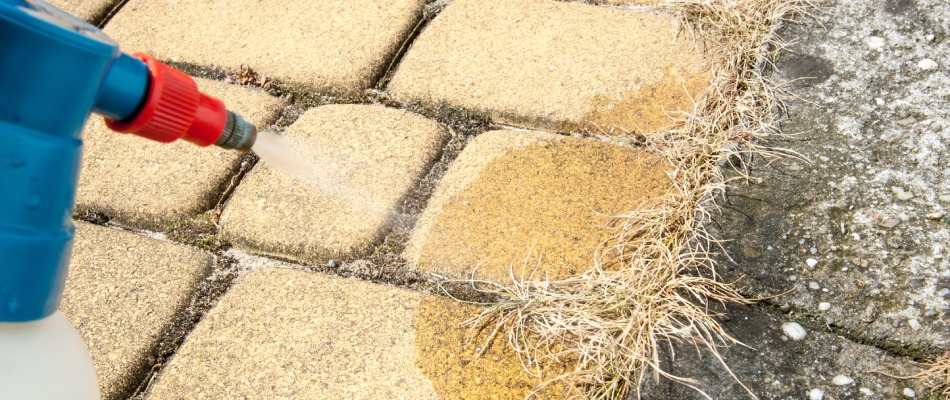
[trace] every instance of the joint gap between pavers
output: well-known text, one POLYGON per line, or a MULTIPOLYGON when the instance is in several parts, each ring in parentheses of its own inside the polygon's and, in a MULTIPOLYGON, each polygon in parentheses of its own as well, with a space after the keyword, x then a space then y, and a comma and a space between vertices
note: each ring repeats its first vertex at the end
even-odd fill
POLYGON ((188 75, 261 90, 272 96, 288 100, 291 106, 296 106, 304 111, 314 107, 330 104, 374 104, 378 103, 376 91, 369 89, 361 92, 341 94, 322 91, 304 84, 289 82, 279 78, 263 76, 254 71, 253 66, 243 65, 237 68, 227 68, 215 65, 202 65, 186 62, 161 60, 169 65, 184 72, 188 75))
POLYGON ((105 28, 109 21, 127 4, 129 0, 118 0, 110 9, 104 10, 101 14, 94 17, 95 25, 100 30, 105 28))
MULTIPOLYGON (((764 299, 766 300, 753 303, 753 307, 765 312, 787 316, 788 322, 796 322, 810 330, 833 334, 854 343, 878 349, 888 355, 897 358, 904 358, 919 362, 933 359, 946 351, 933 346, 922 348, 912 349, 905 343, 901 343, 883 338, 870 338, 851 329, 835 324, 828 324, 820 317, 800 307, 776 303, 774 299, 764 299)), ((754 298, 746 293, 742 293, 745 298, 754 298)))
MULTIPOLYGON (((415 104, 406 104, 401 107, 405 110, 419 114, 436 121, 449 130, 450 138, 443 147, 439 158, 417 182, 400 203, 400 211, 403 215, 416 216, 420 215, 426 207, 437 185, 450 166, 471 140, 483 133, 493 129, 489 120, 479 115, 466 110, 447 107, 430 108, 415 104)), ((412 229, 412 225, 406 228, 412 229)))
POLYGON ((445 7, 444 1, 435 0, 426 4, 413 28, 394 53, 386 58, 391 58, 387 66, 378 76, 374 77, 375 84, 372 87, 379 91, 385 91, 395 72, 408 50, 419 35, 428 25, 445 7))
POLYGON ((215 259, 207 275, 185 305, 181 307, 172 319, 162 330, 162 336, 150 352, 151 356, 146 361, 150 365, 136 385, 129 390, 129 399, 142 399, 158 376, 184 342, 187 336, 198 324, 208 312, 230 288, 241 274, 238 261, 231 256, 223 254, 215 254, 215 259))
POLYGON ((102 226, 108 226, 111 220, 111 217, 104 213, 88 210, 83 209, 79 210, 74 209, 72 217, 74 220, 87 222, 95 225, 102 226))

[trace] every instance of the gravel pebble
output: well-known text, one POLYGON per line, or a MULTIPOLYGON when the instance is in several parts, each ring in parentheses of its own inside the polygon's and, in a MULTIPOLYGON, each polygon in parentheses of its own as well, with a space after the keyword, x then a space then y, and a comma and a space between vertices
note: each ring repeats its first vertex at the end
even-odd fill
POLYGON ((922 70, 927 71, 934 70, 938 68, 938 63, 931 59, 923 59, 925 60, 921 60, 918 64, 918 67, 922 70))
POLYGON ((882 50, 885 45, 885 41, 882 37, 872 36, 867 38, 866 42, 869 48, 873 50, 882 50))
POLYGON ((911 398, 915 398, 916 397, 916 393, 913 389, 909 388, 904 388, 903 390, 903 394, 907 397, 911 398))
POLYGON ((834 385, 840 386, 849 385, 855 382, 854 381, 853 379, 847 376, 843 375, 838 375, 834 377, 832 381, 834 385))
POLYGON ((819 302, 818 309, 820 311, 826 311, 830 310, 831 306, 832 305, 828 302, 821 302, 820 304, 819 302))
POLYGON ((883 228, 890 229, 896 227, 899 223, 900 225, 900 220, 895 218, 889 218, 879 223, 879 226, 883 228))
POLYGON ((813 268, 814 267, 818 264, 818 260, 817 260, 813 258, 809 258, 805 261, 808 266, 813 268))
POLYGON ((921 325, 919 321, 915 318, 909 320, 909 325, 911 328, 912 329, 916 331, 920 329, 921 327, 921 325))
POLYGON ((820 389, 812 389, 809 393, 809 399, 812 400, 823 400, 824 396, 824 391, 820 389))
POLYGON ((806 337, 807 333, 805 329, 799 324, 794 322, 787 322, 782 325, 782 328, 785 334, 790 338, 796 341, 800 340, 806 337))
POLYGON ((808 283, 809 288, 813 290, 818 290, 821 288, 819 284, 817 282, 813 281, 812 281, 808 283))
POLYGON ((859 391, 863 394, 867 396, 869 396, 873 395, 873 391, 870 389, 862 387, 863 388, 859 388, 859 391))

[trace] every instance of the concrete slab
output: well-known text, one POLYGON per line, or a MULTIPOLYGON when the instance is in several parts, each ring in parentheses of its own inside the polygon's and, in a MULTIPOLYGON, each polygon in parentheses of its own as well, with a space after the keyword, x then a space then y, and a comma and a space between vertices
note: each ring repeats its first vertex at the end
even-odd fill
POLYGON ((405 290, 361 281, 285 269, 259 269, 241 278, 198 325, 156 380, 145 397, 150 400, 179 398, 184 394, 193 399, 253 398, 337 399, 348 398, 383 399, 443 399, 466 398, 466 394, 477 393, 480 398, 524 398, 529 392, 524 389, 538 380, 520 371, 520 364, 512 354, 496 350, 477 360, 461 351, 457 340, 468 330, 454 326, 459 317, 469 318, 468 310, 451 301, 429 297, 405 290), (437 379, 428 373, 440 373, 437 379))
POLYGON ((479 278, 510 282, 509 273, 512 267, 516 276, 520 276, 524 267, 530 271, 540 260, 541 270, 554 279, 581 273, 592 267, 597 246, 614 232, 605 228, 607 218, 644 206, 673 189, 666 175, 665 161, 653 154, 590 140, 572 138, 546 133, 508 130, 487 132, 474 139, 452 164, 439 184, 413 231, 403 256, 418 268, 454 277, 467 277, 477 268, 479 278))
POLYGON ((310 109, 285 131, 287 144, 302 155, 313 168, 305 173, 306 180, 296 179, 264 162, 260 163, 249 173, 227 204, 221 220, 223 237, 237 246, 251 251, 311 262, 325 262, 327 258, 347 259, 364 252, 383 234, 403 198, 438 157, 449 133, 436 122, 406 111, 371 105, 331 105, 310 109))
POLYGON ((148 360, 174 316, 185 308, 200 283, 209 272, 213 259, 210 255, 188 247, 159 241, 119 230, 79 222, 72 258, 61 310, 79 331, 92 355, 98 375, 103 399, 127 398, 139 383, 149 368, 148 360))
POLYGON ((724 272, 743 278, 747 295, 757 297, 791 291, 770 301, 832 325, 840 335, 914 357, 933 357, 950 349, 950 173, 945 160, 950 159, 950 111, 946 106, 950 85, 947 73, 920 67, 922 60, 950 60, 950 49, 929 32, 942 32, 950 14, 948 3, 937 1, 903 2, 866 0, 830 2, 814 23, 787 26, 781 33, 794 43, 777 62, 776 82, 791 85, 795 98, 786 102, 789 119, 781 125, 786 133, 802 135, 802 140, 778 140, 771 145, 796 151, 811 160, 810 164, 793 158, 768 163, 759 161, 750 166, 757 181, 733 191, 720 225, 728 250, 737 263, 724 272))
POLYGON ((655 131, 672 125, 668 113, 693 107, 690 95, 697 96, 709 85, 711 78, 702 52, 688 35, 676 33, 673 17, 632 10, 549 0, 456 0, 449 4, 416 39, 403 59, 387 89, 397 101, 418 102, 432 106, 444 104, 472 110, 501 122, 553 130, 574 130, 582 128, 599 131, 614 127, 640 133, 655 131))
MULTIPOLYGON (((134 135, 118 134, 108 129, 99 117, 92 117, 84 131, 84 153, 79 185, 77 189, 76 213, 90 212, 103 214, 121 223, 144 229, 163 230, 186 218, 191 218, 213 207, 239 167, 243 154, 232 150, 224 150, 215 146, 201 147, 182 141, 167 144, 151 141, 134 135)), ((201 90, 224 101, 228 108, 240 114, 250 122, 261 128, 271 124, 284 102, 262 92, 214 81, 196 79, 201 90)))
POLYGON ((47 0, 47 2, 58 8, 62 9, 79 18, 91 23, 95 23, 113 9, 119 0, 47 0))
POLYGON ((159 59, 235 69, 244 63, 264 76, 307 85, 314 89, 335 94, 350 94, 371 87, 388 66, 393 56, 421 18, 425 0, 333 0, 316 3, 308 1, 233 2, 222 0, 207 1, 159 2, 147 0, 130 0, 108 25, 105 30, 128 50, 149 52, 159 59))
MULTIPOLYGON (((896 379, 882 374, 910 375, 919 371, 919 366, 905 358, 895 356, 876 347, 859 344, 837 335, 821 324, 776 312, 767 308, 735 307, 726 313, 727 317, 721 320, 725 330, 748 346, 732 346, 720 352, 733 373, 761 400, 807 399, 910 399, 904 394, 905 389, 911 389, 919 398, 928 399, 928 389, 918 381, 896 379), (781 327, 787 323, 797 323, 803 326, 804 338, 797 340, 790 338, 781 327)), ((696 379, 696 385, 711 397, 706 397, 683 385, 664 379, 657 383, 647 379, 643 399, 741 399, 752 398, 708 350, 698 351, 691 345, 686 343, 672 343, 676 358, 672 362, 667 358, 661 362, 674 375, 696 379)))

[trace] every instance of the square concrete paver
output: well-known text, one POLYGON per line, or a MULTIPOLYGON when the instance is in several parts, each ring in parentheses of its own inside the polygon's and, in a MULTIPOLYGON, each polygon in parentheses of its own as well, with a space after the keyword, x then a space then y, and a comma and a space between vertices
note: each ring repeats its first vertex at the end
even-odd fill
POLYGON ((106 15, 120 0, 45 0, 50 4, 88 22, 93 23, 98 19, 106 15))
POLYGON ((516 356, 502 346, 495 346, 479 359, 474 357, 474 345, 462 346, 468 331, 457 324, 476 314, 478 308, 397 288, 355 280, 284 269, 259 269, 241 278, 188 336, 183 345, 161 373, 147 394, 149 400, 190 398, 195 399, 245 398, 250 399, 446 399, 475 398, 523 399, 541 381, 524 373, 516 356))
POLYGON ((692 110, 691 96, 697 96, 710 85, 711 75, 699 43, 694 42, 688 33, 676 31, 674 17, 641 11, 550 0, 456 0, 446 7, 415 40, 399 66, 388 89, 397 101, 419 102, 433 106, 444 104, 473 110, 499 121, 545 129, 568 130, 583 128, 599 131, 614 127, 644 133, 669 127, 676 110, 692 110))
POLYGON ((614 232, 604 227, 610 217, 646 206, 672 191, 672 184, 666 175, 667 165, 663 159, 651 153, 591 140, 571 138, 548 133, 516 131, 491 131, 476 138, 456 159, 440 182, 415 228, 403 255, 411 263, 422 269, 455 277, 468 277, 477 268, 478 278, 509 282, 510 269, 519 277, 526 266, 529 272, 540 262, 541 271, 556 279, 582 273, 592 266, 598 245, 614 232))
MULTIPOLYGON (((221 221, 223 236, 238 246, 252 251, 312 262, 351 257, 367 250, 384 232, 403 198, 438 157, 449 134, 442 126, 417 114, 381 106, 365 105, 331 105, 311 109, 288 128, 283 141, 304 158, 305 171, 296 178, 263 161, 256 166, 237 189, 225 208, 221 221)), ((281 155, 277 160, 288 161, 287 155, 281 155)))
MULTIPOLYGON (((76 212, 91 212, 104 214, 124 224, 147 229, 162 230, 185 218, 191 218, 213 207, 239 167, 243 154, 233 150, 225 150, 216 146, 202 147, 180 140, 169 144, 156 142, 133 135, 116 133, 107 128, 100 117, 92 116, 84 132, 84 149, 83 162, 77 194, 76 212)), ((262 92, 220 82, 197 79, 199 89, 222 100, 229 109, 238 113, 261 129, 272 122, 283 105, 282 101, 262 92)))
POLYGON ((186 62, 206 66, 238 67, 244 63, 265 76, 305 84, 318 90, 336 93, 353 93, 370 87, 383 72, 400 46, 421 18, 425 0, 296 0, 235 2, 222 0, 202 1, 130 0, 104 29, 128 50, 148 52, 163 60, 186 62))
POLYGON ((177 313, 182 311, 209 270, 213 261, 210 255, 188 247, 159 241, 127 232, 79 222, 61 310, 79 331, 92 355, 98 375, 103 399, 125 398, 138 384, 149 367, 146 360, 177 313))

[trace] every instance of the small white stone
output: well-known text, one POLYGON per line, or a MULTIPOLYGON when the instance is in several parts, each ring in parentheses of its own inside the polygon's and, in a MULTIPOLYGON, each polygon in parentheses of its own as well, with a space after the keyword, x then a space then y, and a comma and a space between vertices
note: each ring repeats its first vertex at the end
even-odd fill
POLYGON ((925 34, 925 39, 927 42, 931 42, 935 39, 935 35, 933 34, 927 34, 926 36, 925 34))
POLYGON ((854 381, 853 379, 847 376, 843 375, 838 375, 833 378, 832 383, 835 385, 840 386, 849 385, 855 382, 854 381))
POLYGON ((798 341, 806 337, 807 333, 803 327, 797 323, 793 322, 787 322, 782 325, 782 328, 785 334, 790 338, 796 341, 798 341))
POLYGON ((809 393, 809 399, 812 400, 823 400, 824 396, 824 391, 820 389, 812 389, 809 393))
POLYGON ((819 284, 818 283, 814 281, 810 281, 808 284, 809 288, 813 290, 818 290, 821 288, 819 284))
POLYGON ((937 292, 938 296, 943 297, 949 294, 950 294, 950 288, 943 288, 938 293, 937 292))
POLYGON ((886 104, 885 100, 881 98, 874 98, 875 102, 878 106, 882 106, 886 104))
POLYGON ((938 66, 937 62, 933 60, 928 58, 928 59, 921 60, 918 64, 918 67, 922 70, 927 71, 934 70, 938 68, 938 66))
POLYGON ((814 255, 815 254, 817 254, 818 250, 816 247, 811 247, 810 249, 810 253, 814 255))
POLYGON ((920 329, 921 329, 921 325, 919 321, 915 318, 909 320, 909 325, 911 328, 912 329, 916 331, 920 329))
POLYGON ((818 306, 818 310, 821 311, 826 311, 830 310, 831 306, 832 305, 828 302, 820 302, 818 306))
POLYGON ((863 388, 859 388, 859 391, 863 394, 867 396, 870 396, 874 394, 872 390, 871 389, 862 387, 863 388))
POLYGON ((915 398, 916 397, 916 393, 913 389, 909 388, 904 388, 903 390, 903 394, 907 397, 911 398, 915 398))
POLYGON ((885 42, 883 38, 875 36, 871 36, 866 39, 866 42, 869 48, 873 50, 880 50, 884 48, 885 42))
POLYGON ((818 264, 818 260, 817 260, 813 258, 809 258, 805 261, 808 266, 813 268, 814 267, 818 264))

